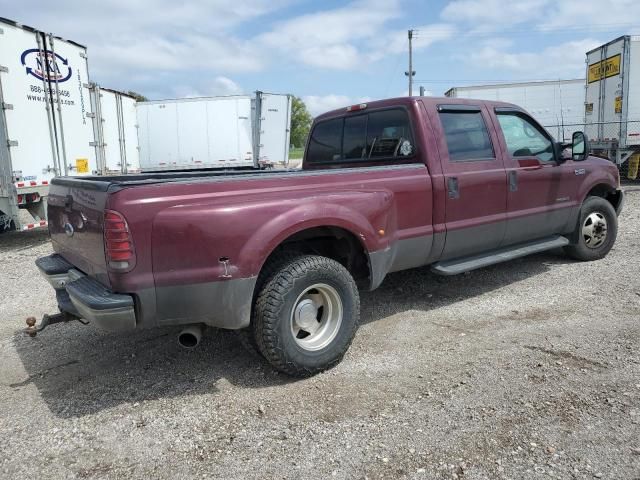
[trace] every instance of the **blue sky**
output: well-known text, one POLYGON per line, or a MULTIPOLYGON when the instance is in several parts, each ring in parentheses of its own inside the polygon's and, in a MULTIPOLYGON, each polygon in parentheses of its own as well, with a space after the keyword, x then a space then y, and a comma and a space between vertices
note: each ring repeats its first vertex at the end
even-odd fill
POLYGON ((415 89, 422 85, 432 94, 440 95, 453 86, 523 80, 583 78, 585 51, 623 34, 640 33, 640 1, 634 0, 457 0, 450 1, 386 0, 325 1, 299 0, 210 0, 182 4, 173 0, 103 0, 91 3, 85 0, 59 0, 55 2, 0 0, 0 15, 88 46, 91 79, 106 87, 137 91, 153 99, 243 93, 259 90, 300 95, 314 114, 361 100, 403 95, 407 94, 407 28, 418 29, 414 44, 415 89))

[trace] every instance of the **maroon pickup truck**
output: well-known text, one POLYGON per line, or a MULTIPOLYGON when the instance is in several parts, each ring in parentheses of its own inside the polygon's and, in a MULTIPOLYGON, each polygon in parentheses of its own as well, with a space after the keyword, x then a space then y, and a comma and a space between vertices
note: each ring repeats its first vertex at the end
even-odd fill
POLYGON ((245 343, 256 348, 274 367, 291 375, 309 375, 339 363, 354 336, 359 320, 359 289, 376 289, 390 272, 428 265, 437 274, 452 275, 560 246, 576 260, 602 259, 614 245, 623 197, 616 167, 607 160, 588 156, 588 141, 582 132, 574 133, 572 145, 558 143, 526 112, 512 104, 462 99, 413 97, 393 99, 358 105, 320 115, 313 124, 301 170, 173 172, 110 177, 54 178, 48 200, 50 234, 55 253, 35 262, 56 291, 60 313, 44 317, 40 326, 30 317, 28 332, 33 335, 47 324, 71 320, 87 321, 107 330, 120 331, 167 325, 184 325, 180 343, 195 347, 203 325, 238 330, 245 343))

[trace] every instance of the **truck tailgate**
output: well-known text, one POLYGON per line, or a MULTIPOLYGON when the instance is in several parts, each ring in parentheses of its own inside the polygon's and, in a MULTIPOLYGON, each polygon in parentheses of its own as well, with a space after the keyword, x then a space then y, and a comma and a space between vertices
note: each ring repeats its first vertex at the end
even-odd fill
POLYGON ((48 201, 49 228, 54 250, 69 262, 86 274, 94 277, 106 286, 110 286, 106 267, 105 250, 103 236, 104 210, 108 194, 107 190, 100 187, 100 183, 70 178, 52 180, 48 201))

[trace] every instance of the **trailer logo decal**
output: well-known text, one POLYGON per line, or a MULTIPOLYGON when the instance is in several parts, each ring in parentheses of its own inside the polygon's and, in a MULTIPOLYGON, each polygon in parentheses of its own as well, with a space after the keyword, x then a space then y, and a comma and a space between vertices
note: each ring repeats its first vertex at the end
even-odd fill
POLYGON ((72 74, 72 70, 68 63, 68 59, 64 58, 58 54, 47 50, 31 49, 27 49, 21 53, 21 64, 25 67, 27 75, 31 75, 40 80, 52 81, 60 83, 69 80, 72 74))
POLYGON ((620 75, 621 58, 621 54, 617 54, 602 61, 589 65, 588 70, 588 83, 593 83, 609 77, 620 75))

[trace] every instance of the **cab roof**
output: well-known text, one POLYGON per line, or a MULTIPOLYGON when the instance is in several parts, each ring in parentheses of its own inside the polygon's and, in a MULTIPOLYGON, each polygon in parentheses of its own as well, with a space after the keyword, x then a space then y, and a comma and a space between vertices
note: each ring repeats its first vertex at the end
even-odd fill
POLYGON ((362 105, 366 105, 366 109, 382 108, 396 106, 411 106, 418 102, 422 102, 425 106, 430 105, 474 105, 472 106, 486 105, 490 107, 507 107, 522 110, 519 106, 510 103, 498 101, 461 98, 422 96, 424 97, 415 96, 413 97, 398 97, 380 100, 363 102, 359 104, 352 105, 326 112, 316 117, 315 121, 323 120, 329 118, 344 116, 351 112, 347 108, 356 107, 351 111, 354 113, 365 109, 358 109, 357 106, 362 105))

